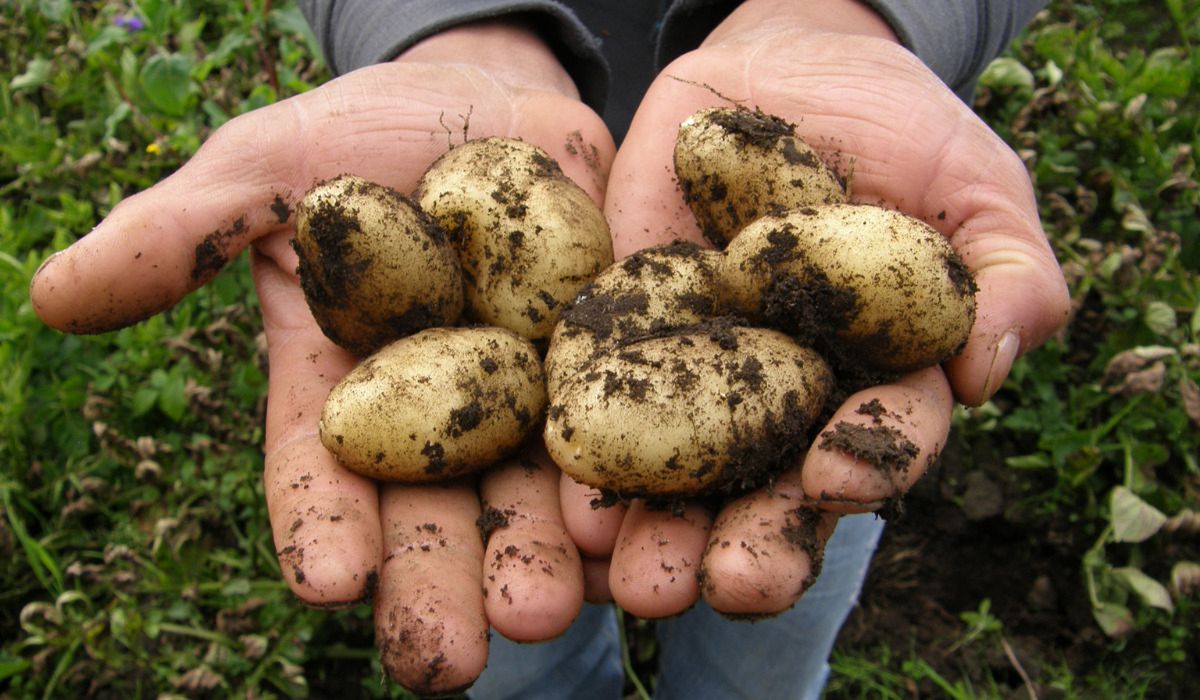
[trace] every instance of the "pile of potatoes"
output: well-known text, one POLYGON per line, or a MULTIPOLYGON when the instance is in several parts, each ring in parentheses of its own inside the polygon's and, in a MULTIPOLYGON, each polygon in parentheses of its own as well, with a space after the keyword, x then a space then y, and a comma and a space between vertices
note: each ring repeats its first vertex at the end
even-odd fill
POLYGON ((544 434, 547 450, 561 469, 580 482, 626 495, 673 497, 742 490, 760 485, 804 454, 812 425, 834 394, 836 372, 881 378, 938 364, 962 349, 973 323, 975 286, 969 271, 940 234, 922 222, 881 207, 849 204, 842 184, 785 121, 755 110, 707 109, 682 123, 674 161, 683 194, 707 239, 723 252, 680 243, 643 250, 604 271, 564 314, 552 338, 545 361, 550 403, 544 434))
POLYGON ((299 275, 313 314, 331 340, 367 358, 331 391, 320 423, 323 443, 344 465, 375 478, 418 482, 451 477, 487 467, 541 430, 548 452, 562 470, 582 483, 622 495, 672 498, 756 487, 804 454, 813 427, 839 389, 839 375, 880 378, 941 363, 962 349, 974 321, 975 284, 968 270, 941 235, 924 223, 885 208, 848 203, 844 186, 784 120, 744 108, 702 110, 681 124, 674 164, 684 197, 714 250, 683 242, 649 248, 614 264, 608 229, 601 212, 544 152, 520 141, 487 138, 454 148, 430 167, 412 198, 349 176, 318 185, 297 208, 299 275))
POLYGON ((320 421, 321 441, 345 467, 378 479, 423 483, 462 475, 487 467, 515 450, 540 428, 547 401, 539 344, 544 346, 560 314, 585 284, 614 260, 608 227, 598 207, 542 149, 515 139, 491 138, 472 141, 454 148, 428 168, 412 197, 350 175, 316 185, 297 206, 295 241, 301 286, 317 324, 330 339, 364 359, 329 392, 320 421))

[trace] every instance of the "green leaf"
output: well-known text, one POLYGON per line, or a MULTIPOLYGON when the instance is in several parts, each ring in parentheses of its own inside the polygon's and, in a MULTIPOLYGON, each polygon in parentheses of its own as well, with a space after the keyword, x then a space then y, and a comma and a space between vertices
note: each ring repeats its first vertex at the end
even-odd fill
POLYGON ((198 40, 207 22, 206 18, 202 17, 186 23, 176 31, 176 37, 177 45, 182 46, 190 46, 198 40))
POLYGON ((1134 567, 1121 567, 1112 569, 1113 576, 1120 582, 1131 590, 1144 604, 1168 611, 1173 611, 1173 603, 1169 592, 1166 587, 1140 570, 1134 567))
POLYGON ((996 88, 1012 88, 1031 89, 1034 85, 1034 75, 1027 67, 1014 58, 1008 57, 1001 57, 992 61, 984 71, 980 78, 980 84, 987 87, 996 88))
POLYGON ((114 25, 109 25, 102 29, 89 43, 85 51, 85 56, 90 57, 105 50, 111 46, 125 44, 129 35, 129 31, 122 27, 114 25))
POLYGON ((227 33, 222 39, 215 50, 211 52, 207 58, 217 66, 222 66, 230 62, 237 52, 253 43, 252 39, 246 31, 234 30, 227 33))
POLYGON ((68 20, 71 10, 71 2, 68 0, 40 0, 39 5, 39 9, 42 15, 53 22, 64 23, 68 20))
POLYGON ((1052 463, 1048 456, 1043 453, 1036 453, 1027 455, 1009 457, 1005 460, 1007 466, 1019 469, 1043 469, 1051 467, 1052 463))
POLYGON ((0 682, 19 674, 30 668, 32 663, 22 658, 13 656, 6 654, 0 654, 0 682))
POLYGON ((186 413, 188 403, 186 395, 186 383, 183 377, 177 373, 171 373, 160 388, 158 399, 158 405, 161 411, 175 421, 180 421, 186 413))
POLYGON ((122 101, 117 104, 113 111, 104 121, 105 128, 104 135, 104 140, 107 141, 114 137, 117 126, 121 123, 132 113, 132 109, 128 102, 122 101))
POLYGON ((313 57, 323 57, 323 50, 311 27, 298 6, 294 3, 289 3, 286 7, 273 9, 270 14, 270 21, 273 26, 282 33, 302 36, 307 47, 309 55, 313 57))
POLYGON ((131 92, 136 89, 137 85, 138 65, 138 56, 127 46, 123 48, 119 61, 120 71, 120 82, 122 86, 127 92, 131 92))
POLYGON ((1133 632, 1135 628, 1133 616, 1129 609, 1122 605, 1114 603, 1103 602, 1093 607, 1093 614, 1095 619, 1107 636, 1115 638, 1123 638, 1133 632))
POLYGON ((1164 337, 1174 331, 1177 326, 1177 320, 1175 311, 1170 304, 1160 301, 1151 301, 1146 306, 1143 313, 1145 325, 1154 333, 1164 337))
POLYGON ((1054 60, 1049 60, 1039 72, 1039 75, 1052 87, 1059 85, 1063 79, 1064 73, 1054 60))
POLYGON ((1123 212, 1122 221, 1122 227, 1126 230, 1141 233, 1153 233, 1156 229, 1144 210, 1137 202, 1131 201, 1122 203, 1121 208, 1123 212))
POLYGON ((144 415, 153 407, 157 400, 159 391, 152 387, 142 386, 135 393, 132 400, 132 415, 136 417, 144 415))
POLYGON ((170 29, 169 25, 171 8, 170 4, 162 0, 138 0, 137 5, 139 13, 146 22, 147 30, 152 34, 160 37, 165 35, 170 29))
POLYGON ((251 589, 250 580, 243 578, 236 578, 226 583, 221 590, 222 595, 233 597, 245 598, 250 593, 251 589))
POLYGON ((178 53, 155 55, 146 62, 139 75, 139 81, 146 96, 157 109, 171 116, 182 116, 188 107, 188 102, 193 90, 191 79, 192 61, 187 57, 178 53))
POLYGON ((1167 519, 1163 513, 1144 501, 1130 490, 1122 486, 1113 489, 1110 503, 1114 542, 1142 542, 1156 533, 1167 519))
POLYGON ((9 85, 13 90, 20 91, 32 90, 46 83, 51 76, 52 62, 44 57, 35 57, 28 62, 25 72, 12 78, 9 85))
POLYGON ((1097 267, 1097 272, 1104 280, 1110 280, 1115 274, 1122 264, 1122 255, 1118 252, 1113 252, 1106 257, 1097 267))

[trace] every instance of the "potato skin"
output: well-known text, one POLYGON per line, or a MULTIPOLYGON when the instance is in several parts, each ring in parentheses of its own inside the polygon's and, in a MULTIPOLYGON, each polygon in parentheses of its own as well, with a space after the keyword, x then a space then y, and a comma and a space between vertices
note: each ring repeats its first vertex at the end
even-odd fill
POLYGON ((470 473, 489 466, 515 450, 539 426, 546 404, 544 377, 536 348, 512 331, 491 327, 432 328, 388 344, 348 373, 329 393, 320 422, 321 443, 347 468, 372 478, 413 483, 436 481, 470 473))
POLYGON ((454 325, 463 309, 462 275, 457 258, 444 231, 409 200, 398 192, 355 176, 344 176, 319 184, 307 193, 296 208, 296 236, 292 244, 299 257, 298 273, 307 302, 320 328, 333 342, 363 357, 390 341, 433 326, 454 325))
POLYGON ((470 141, 452 149, 434 163, 420 180, 414 199, 449 232, 465 275, 467 315, 474 320, 512 330, 533 341, 548 340, 563 307, 573 300, 584 285, 614 261, 610 234, 604 215, 586 192, 564 175, 555 161, 540 148, 515 139, 489 138, 470 141))
POLYGON ((721 306, 802 338, 802 342, 821 337, 848 360, 882 371, 903 372, 937 365, 962 350, 974 322, 976 285, 968 269, 941 234, 923 222, 889 209, 867 205, 838 204, 803 209, 761 219, 743 230, 727 249, 720 274, 721 306))
POLYGON ((582 290, 578 297, 562 315, 552 335, 545 362, 549 396, 554 396, 558 386, 578 368, 586 364, 597 355, 634 340, 676 331, 712 318, 716 313, 717 281, 720 253, 686 242, 679 241, 639 251, 607 268, 582 290))
POLYGON ((638 341, 596 358, 564 384, 549 410, 543 436, 548 452, 563 471, 580 482, 631 496, 675 497, 758 486, 802 455, 807 443, 806 432, 831 391, 833 377, 822 357, 776 331, 714 324, 677 334, 638 341))
POLYGON ((691 116, 681 124, 674 151, 675 170, 684 196, 706 238, 719 247, 724 247, 742 228, 761 216, 800 207, 846 201, 845 188, 812 149, 796 133, 793 125, 778 117, 747 108, 709 108, 691 116))

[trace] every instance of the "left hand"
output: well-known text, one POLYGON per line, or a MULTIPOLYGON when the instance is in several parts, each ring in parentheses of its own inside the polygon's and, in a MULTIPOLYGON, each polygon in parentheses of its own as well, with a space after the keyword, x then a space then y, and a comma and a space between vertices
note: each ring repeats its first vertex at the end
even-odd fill
POLYGON ((595 493, 565 477, 561 492, 565 522, 581 551, 590 558, 585 570, 593 599, 609 595, 633 615, 654 618, 681 613, 702 597, 716 610, 728 614, 768 614, 784 611, 799 598, 816 573, 823 546, 836 525, 837 513, 875 510, 907 491, 937 457, 948 435, 954 399, 976 406, 994 394, 1019 353, 1040 344, 1067 320, 1068 298, 1064 278, 1041 228, 1031 184, 1021 161, 941 80, 898 43, 885 21, 853 0, 796 3, 785 0, 747 0, 699 48, 670 64, 647 92, 613 165, 606 204, 617 257, 678 238, 704 242, 675 182, 672 155, 678 124, 701 108, 728 105, 727 97, 793 122, 804 139, 845 174, 852 167, 852 200, 893 206, 938 228, 963 258, 978 280, 977 319, 964 352, 942 366, 921 370, 851 396, 830 419, 868 425, 877 419, 855 409, 876 398, 888 411, 877 420, 903 434, 919 451, 907 469, 880 470, 835 450, 812 446, 804 460, 779 475, 774 484, 726 503, 715 516, 696 503, 680 515, 647 509, 643 503, 593 512, 588 503, 595 493))

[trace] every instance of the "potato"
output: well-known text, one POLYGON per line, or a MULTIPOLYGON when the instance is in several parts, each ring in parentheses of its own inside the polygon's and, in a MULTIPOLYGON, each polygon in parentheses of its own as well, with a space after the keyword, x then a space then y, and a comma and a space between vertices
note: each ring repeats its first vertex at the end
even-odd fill
POLYGON ((350 371, 329 393, 320 422, 321 443, 347 468, 369 477, 413 483, 456 477, 487 467, 514 451, 540 425, 546 403, 543 371, 534 345, 510 331, 492 327, 431 328, 387 345, 350 371))
POLYGON ((720 276, 722 307, 731 312, 744 314, 806 340, 818 337, 830 342, 830 349, 882 371, 902 372, 936 365, 962 350, 974 321, 976 285, 969 271, 941 234, 923 222, 877 206, 840 204, 803 209, 760 219, 744 229, 726 250, 720 276))
POLYGON ((463 311, 463 281, 457 257, 443 230, 406 198, 395 191, 354 176, 345 176, 321 183, 308 192, 297 206, 294 248, 299 258, 298 272, 306 300, 320 328, 330 339, 362 357, 388 342, 429 327, 454 324, 463 311))
POLYGON ((710 318, 715 314, 716 292, 716 273, 721 253, 682 241, 642 250, 607 268, 583 290, 575 301, 563 314, 553 333, 545 362, 549 396, 553 396, 564 378, 598 354, 636 339, 672 332, 710 318))
POLYGON ((477 321, 509 329, 535 341, 548 340, 562 308, 574 299, 582 287, 614 260, 608 226, 601 211, 584 190, 565 176, 559 167, 542 149, 515 139, 487 138, 461 144, 436 161, 422 178, 414 196, 422 208, 440 222, 451 235, 465 275, 467 315, 477 321))
POLYGON ((549 453, 562 470, 580 482, 631 496, 682 496, 761 485, 782 468, 800 458, 807 443, 806 431, 823 406, 832 386, 832 374, 822 358, 780 332, 715 323, 671 335, 634 342, 598 357, 565 382, 548 411, 543 437, 549 453))
POLYGON ((688 118, 680 126, 674 153, 675 170, 684 196, 706 238, 722 248, 745 226, 761 216, 805 206, 846 201, 844 187, 810 147, 796 135, 794 126, 778 117, 740 107, 706 109, 688 118))

